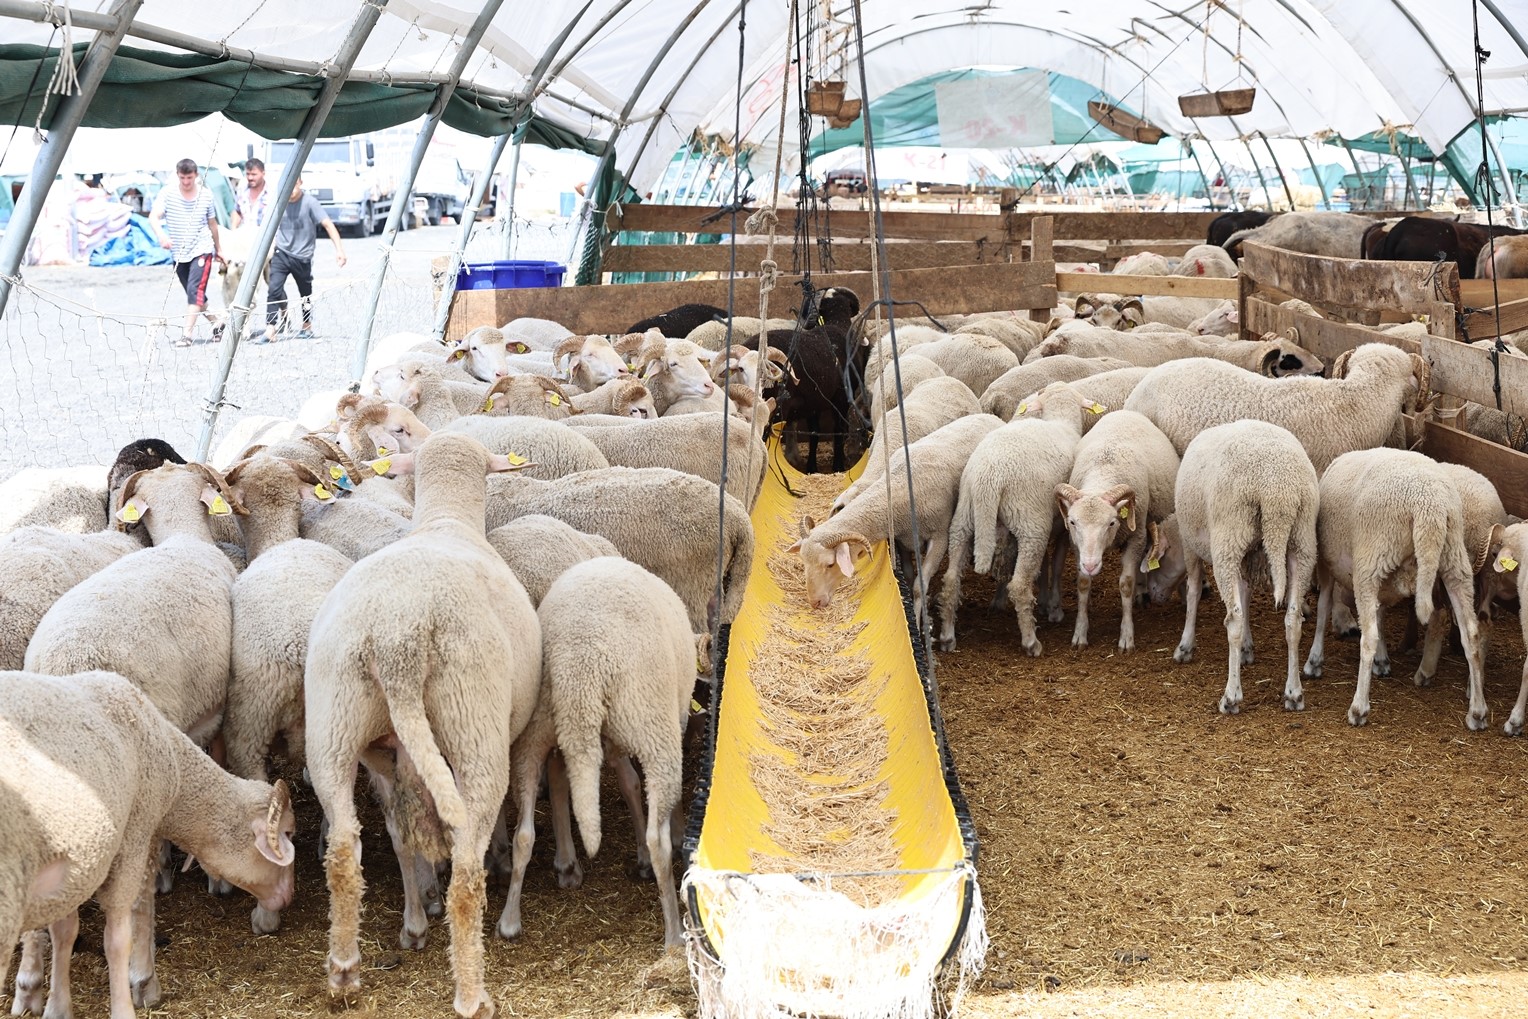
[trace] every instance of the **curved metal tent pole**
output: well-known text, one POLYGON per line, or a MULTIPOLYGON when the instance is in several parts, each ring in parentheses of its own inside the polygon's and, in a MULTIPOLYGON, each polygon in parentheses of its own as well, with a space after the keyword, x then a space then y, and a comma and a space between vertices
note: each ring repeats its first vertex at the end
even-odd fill
POLYGON ((1284 170, 1280 165, 1276 155, 1265 133, 1258 130, 1258 135, 1263 141, 1273 163, 1275 169, 1278 173, 1290 206, 1290 211, 1296 211, 1296 202, 1284 170))
POLYGON ((1312 170, 1317 185, 1321 191, 1323 209, 1331 211, 1331 201, 1328 189, 1310 150, 1305 138, 1302 136, 1299 140, 1303 151, 1312 170))
POLYGON ((416 137, 409 164, 397 186, 382 236, 380 256, 377 260, 367 305, 358 339, 352 353, 351 378, 358 381, 363 371, 370 348, 377 309, 396 238, 411 200, 414 184, 431 140, 466 66, 504 0, 485 0, 459 46, 448 70, 448 80, 439 85, 434 99, 416 137))
MULTIPOLYGON (((10 222, 0 242, 0 316, 4 312, 12 285, 50 190, 75 132, 79 127, 103 77, 143 0, 117 0, 109 14, 115 21, 114 28, 97 32, 76 73, 77 90, 61 99, 46 140, 40 150, 28 182, 18 197, 10 222)), ((65 54, 60 49, 58 61, 73 60, 73 53, 65 54)))
POLYGON ((1482 5, 1488 10, 1497 21, 1500 26, 1513 40, 1524 55, 1528 57, 1528 41, 1512 21, 1505 17, 1496 3, 1491 0, 1481 0, 1482 5))
MULTIPOLYGON (((615 157, 615 146, 641 94, 656 73, 663 60, 688 28, 710 4, 711 0, 700 0, 684 19, 678 24, 659 49, 634 88, 623 108, 616 124, 606 141, 606 146, 595 171, 591 177, 580 209, 575 218, 574 249, 570 249, 569 260, 571 262, 584 219, 588 216, 598 183, 610 169, 615 157)), ((587 239, 585 244, 594 243, 594 239, 587 239)))
MULTIPOLYGON (((557 79, 570 62, 583 50, 605 26, 634 1, 632 0, 621 0, 600 18, 597 22, 546 75, 545 80, 548 84, 557 79)), ((570 33, 571 29, 588 9, 591 4, 586 4, 577 17, 569 20, 568 28, 561 35, 556 45, 557 49, 570 33)), ((532 81, 526 92, 527 101, 532 101, 542 92, 538 82, 532 81)), ((545 56, 537 72, 545 71, 546 62, 545 56)), ((540 78, 539 72, 535 77, 540 78)))
MULTIPOLYGON (((284 209, 314 143, 346 80, 348 74, 381 14, 388 0, 361 0, 358 12, 332 63, 333 71, 326 79, 318 97, 306 115, 298 133, 296 148, 290 161, 284 168, 275 192, 279 208, 284 209)), ((216 381, 204 404, 204 418, 194 459, 205 460, 226 393, 229 375, 260 273, 248 270, 242 278, 233 303, 220 354, 216 381)), ((283 216, 275 215, 267 219, 248 255, 248 265, 264 266, 283 216)))
POLYGON ((1245 208, 1237 198, 1225 162, 1218 154, 1211 141, 1207 138, 1203 138, 1219 168, 1220 178, 1228 192, 1228 204, 1234 209, 1245 208))
MULTIPOLYGON (((485 170, 474 183, 468 205, 463 209, 460 235, 445 277, 437 303, 436 315, 431 334, 438 341, 443 339, 455 290, 457 274, 475 223, 478 211, 481 207, 491 183, 494 172, 513 131, 496 136, 485 170)), ((518 164, 519 147, 516 143, 516 168, 518 164)), ((513 189, 513 174, 510 182, 513 189)))

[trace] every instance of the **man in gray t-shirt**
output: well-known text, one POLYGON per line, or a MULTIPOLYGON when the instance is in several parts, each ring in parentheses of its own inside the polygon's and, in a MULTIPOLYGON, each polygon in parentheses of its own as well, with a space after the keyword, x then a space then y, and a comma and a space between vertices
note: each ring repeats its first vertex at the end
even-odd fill
POLYGON ((269 265, 266 328, 263 335, 255 338, 255 342, 268 342, 273 339, 285 315, 287 301, 285 287, 288 275, 294 279, 301 298, 302 326, 296 338, 309 339, 313 338, 311 318, 312 266, 317 230, 323 228, 335 244, 338 266, 344 267, 346 259, 338 232, 316 199, 304 192, 300 176, 278 226, 273 253, 269 265))

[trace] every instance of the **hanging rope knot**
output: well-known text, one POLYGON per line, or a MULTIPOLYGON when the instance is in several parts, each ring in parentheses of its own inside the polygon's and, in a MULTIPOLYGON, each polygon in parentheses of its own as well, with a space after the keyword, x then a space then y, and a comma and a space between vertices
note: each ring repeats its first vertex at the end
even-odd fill
POLYGON ((757 210, 746 220, 744 233, 752 235, 775 231, 779 221, 777 208, 771 206, 766 206, 757 210))
POLYGON ((779 272, 778 263, 772 259, 763 259, 760 264, 760 274, 761 278, 760 289, 761 296, 770 292, 776 288, 779 272))

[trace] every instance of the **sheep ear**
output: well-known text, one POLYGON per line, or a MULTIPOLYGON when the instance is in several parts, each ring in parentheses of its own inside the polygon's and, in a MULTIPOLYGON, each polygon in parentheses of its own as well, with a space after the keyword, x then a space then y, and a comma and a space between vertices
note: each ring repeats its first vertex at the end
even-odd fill
POLYGON ((278 834, 275 846, 269 837, 265 817, 250 820, 256 847, 262 856, 279 867, 290 866, 295 860, 295 849, 289 837, 284 833, 278 834))
POLYGON ((217 487, 209 483, 204 486, 200 497, 207 510, 208 516, 223 516, 231 514, 233 510, 217 487))
POLYGON ((521 341, 516 341, 507 345, 507 349, 514 354, 524 354, 529 353, 531 348, 525 343, 521 341))
POLYGON ((851 542, 847 540, 836 545, 835 563, 845 578, 853 577, 854 571, 853 553, 850 547, 851 542))
POLYGON ((1239 324, 1239 306, 1231 308, 1227 315, 1227 321, 1231 324, 1239 324))
POLYGON ((125 501, 115 516, 119 522, 118 529, 125 531, 129 525, 138 523, 149 510, 148 503, 139 496, 134 495, 125 501))

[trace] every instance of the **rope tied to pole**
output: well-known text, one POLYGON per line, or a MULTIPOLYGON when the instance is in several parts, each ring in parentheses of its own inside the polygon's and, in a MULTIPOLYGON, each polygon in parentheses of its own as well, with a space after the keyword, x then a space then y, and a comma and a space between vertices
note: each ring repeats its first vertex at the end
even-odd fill
POLYGON ((745 222, 745 233, 752 235, 775 232, 779 220, 777 209, 772 205, 756 209, 745 222))

